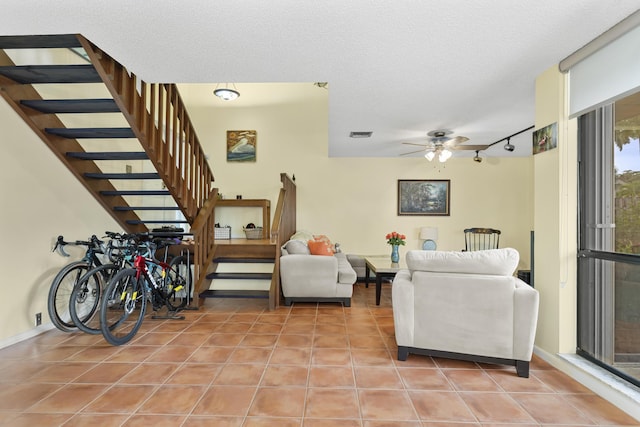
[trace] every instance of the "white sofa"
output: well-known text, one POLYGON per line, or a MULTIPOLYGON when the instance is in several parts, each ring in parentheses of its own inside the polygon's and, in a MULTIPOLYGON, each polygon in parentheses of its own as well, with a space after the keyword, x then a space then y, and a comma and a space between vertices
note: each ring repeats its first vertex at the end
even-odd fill
POLYGON ((399 271, 395 277, 392 288, 393 311, 399 360, 406 360, 409 353, 516 366, 517 374, 522 377, 529 377, 529 364, 532 355, 538 315, 539 295, 537 291, 513 275, 520 259, 516 249, 506 248, 472 252, 408 251, 406 255, 407 269, 399 271))
POLYGON ((292 239, 282 246, 280 261, 280 276, 285 305, 289 305, 293 302, 341 302, 346 307, 351 306, 351 298, 353 291, 353 284, 357 281, 356 273, 348 261, 345 254, 338 252, 331 256, 317 255, 311 255, 305 241, 292 239))

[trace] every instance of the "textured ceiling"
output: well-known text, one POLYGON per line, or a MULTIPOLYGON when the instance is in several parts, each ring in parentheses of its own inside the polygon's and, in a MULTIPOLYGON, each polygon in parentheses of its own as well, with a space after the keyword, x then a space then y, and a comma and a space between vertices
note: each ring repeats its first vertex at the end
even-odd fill
MULTIPOLYGON (((489 144, 534 124, 534 78, 639 8, 638 0, 538 0, 534 1, 404 0, 294 1, 136 0, 81 1, 75 0, 3 0, 0 16, 0 35, 67 33, 81 33, 148 82, 192 83, 329 82, 329 156, 395 157, 409 150, 401 142, 423 137, 432 129, 447 129, 470 138, 468 144, 489 144), (349 139, 349 131, 373 131, 372 139, 349 139)), ((486 151, 485 156, 528 156, 531 152, 531 132, 512 139, 517 149, 509 154, 498 144, 486 151)), ((459 152, 455 154, 473 156, 474 152, 459 152)))

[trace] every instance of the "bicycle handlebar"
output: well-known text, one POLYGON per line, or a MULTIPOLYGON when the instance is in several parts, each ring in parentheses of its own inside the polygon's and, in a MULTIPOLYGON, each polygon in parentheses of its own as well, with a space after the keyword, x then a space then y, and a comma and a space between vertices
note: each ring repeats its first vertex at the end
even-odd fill
POLYGON ((52 251, 53 252, 57 251, 61 255, 65 257, 70 257, 70 255, 64 250, 64 246, 68 245, 85 246, 88 248, 92 248, 97 251, 102 252, 102 246, 104 242, 102 240, 98 239, 96 235, 92 235, 88 241, 77 240, 74 242, 66 242, 61 234, 57 238, 56 243, 52 251))

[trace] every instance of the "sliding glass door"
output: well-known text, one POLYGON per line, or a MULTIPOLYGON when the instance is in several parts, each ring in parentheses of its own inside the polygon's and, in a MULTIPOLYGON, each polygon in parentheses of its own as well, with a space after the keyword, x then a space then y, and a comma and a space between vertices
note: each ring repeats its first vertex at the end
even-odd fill
POLYGON ((580 207, 579 230, 578 294, 578 352, 631 382, 640 386, 640 135, 640 92, 581 116, 578 121, 579 141, 579 191, 580 207))

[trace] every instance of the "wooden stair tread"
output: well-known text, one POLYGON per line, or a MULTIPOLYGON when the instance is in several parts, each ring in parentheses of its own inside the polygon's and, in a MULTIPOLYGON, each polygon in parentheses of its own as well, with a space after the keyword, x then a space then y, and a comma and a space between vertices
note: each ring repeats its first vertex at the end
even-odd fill
POLYGON ((119 211, 145 211, 143 210, 150 211, 176 211, 181 209, 176 206, 120 206, 116 206, 112 209, 119 211))
POLYGON ((75 158, 83 160, 148 160, 147 152, 68 152, 65 154, 69 157, 75 158))
POLYGON ((21 100, 20 104, 44 113, 50 114, 61 113, 100 113, 121 112, 114 100, 108 98, 106 99, 61 99, 39 100, 21 100))
POLYGON ((135 135, 132 129, 127 127, 119 128, 44 128, 46 133, 72 139, 85 138, 135 138, 135 135))
POLYGON ((170 192, 167 190, 104 190, 99 193, 104 196, 170 196, 170 192))
POLYGON ((273 274, 269 273, 240 272, 215 272, 207 274, 206 279, 220 279, 243 280, 271 280, 273 274))
POLYGON ((47 48, 66 48, 81 47, 80 41, 78 39, 75 34, 62 34, 58 35, 40 35, 18 36, 0 36, 0 49, 24 49, 47 48))
POLYGON ((0 74, 21 84, 44 84, 67 83, 102 83, 101 79, 93 65, 27 65, 25 66, 0 66, 0 74))
POLYGON ((117 180, 124 179, 128 180, 133 179, 160 179, 159 174, 157 173, 85 173, 84 176, 91 179, 110 179, 117 180))
POLYGON ((249 290, 207 290, 200 293, 199 296, 201 298, 252 298, 269 299, 269 291, 249 290))
POLYGON ((266 258, 244 257, 218 257, 213 259, 213 263, 274 263, 275 260, 272 258, 266 258))
POLYGON ((184 220, 127 220, 126 222, 133 225, 138 224, 188 224, 188 221, 184 220))

